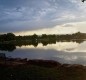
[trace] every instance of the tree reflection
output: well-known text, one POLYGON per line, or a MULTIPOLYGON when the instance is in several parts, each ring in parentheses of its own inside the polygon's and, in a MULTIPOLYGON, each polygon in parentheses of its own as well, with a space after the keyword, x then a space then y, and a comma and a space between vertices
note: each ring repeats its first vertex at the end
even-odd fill
POLYGON ((8 51, 11 52, 16 49, 16 46, 12 44, 0 44, 0 50, 4 51, 8 51))
POLYGON ((19 46, 20 47, 24 45, 26 46, 27 45, 34 45, 32 46, 37 47, 40 42, 41 44, 42 42, 43 46, 47 46, 49 44, 56 44, 56 42, 75 42, 80 44, 81 43, 84 41, 85 41, 86 37, 86 33, 82 33, 78 32, 73 34, 57 35, 54 34, 50 35, 45 34, 39 35, 33 34, 35 35, 21 36, 16 36, 12 33, 9 33, 0 35, 0 50, 7 51, 12 51, 16 49, 16 46, 19 46))
POLYGON ((54 40, 56 39, 52 40, 48 39, 49 40, 26 40, 28 41, 24 40, 16 41, 12 41, 8 42, 0 43, 0 50, 3 51, 9 51, 10 52, 15 50, 16 48, 16 46, 23 47, 21 46, 34 45, 32 46, 37 47, 40 42, 41 44, 42 42, 43 46, 47 46, 49 44, 56 44, 56 42, 75 42, 80 44, 84 41, 86 40, 54 40))

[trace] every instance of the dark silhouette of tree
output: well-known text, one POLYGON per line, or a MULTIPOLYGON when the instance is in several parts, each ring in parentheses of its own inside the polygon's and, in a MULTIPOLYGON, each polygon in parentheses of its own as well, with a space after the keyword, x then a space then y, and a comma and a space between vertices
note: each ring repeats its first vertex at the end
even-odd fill
POLYGON ((0 35, 0 41, 8 41, 15 40, 15 35, 12 33, 8 33, 6 34, 0 35))
POLYGON ((8 42, 10 40, 15 40, 15 35, 12 33, 7 33, 6 37, 7 35, 7 38, 8 42))
POLYGON ((34 34, 33 36, 32 34, 32 39, 37 40, 38 39, 38 35, 34 34))
POLYGON ((86 0, 82 0, 82 2, 86 1, 86 0))
POLYGON ((8 51, 11 52, 15 50, 16 48, 17 47, 13 44, 0 44, 0 50, 4 51, 8 51))
POLYGON ((15 48, 9 44, 11 44, 17 46, 19 46, 26 45, 24 46, 29 45, 34 45, 32 46, 37 47, 38 43, 42 43, 44 47, 45 46, 49 44, 57 44, 55 43, 60 41, 61 42, 68 41, 66 42, 74 41, 72 42, 82 43, 86 38, 86 33, 76 32, 78 33, 70 34, 58 35, 52 34, 54 35, 49 35, 43 34, 39 36, 40 35, 33 34, 35 35, 22 36, 18 35, 20 36, 16 36, 12 33, 9 33, 0 35, 0 41, 1 49, 4 49, 2 48, 3 46, 3 45, 7 47, 8 49, 10 48, 6 45, 3 44, 8 44, 11 48, 15 48))

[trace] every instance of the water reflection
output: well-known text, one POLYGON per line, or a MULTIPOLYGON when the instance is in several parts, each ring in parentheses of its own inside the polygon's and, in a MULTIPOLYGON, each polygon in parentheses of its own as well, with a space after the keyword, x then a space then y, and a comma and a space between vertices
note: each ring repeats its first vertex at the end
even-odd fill
MULTIPOLYGON (((22 46, 21 49, 37 49, 50 50, 63 51, 71 51, 78 47, 79 43, 73 42, 56 42, 56 44, 49 44, 45 46, 42 45, 44 44, 39 43, 37 47, 35 47, 32 45, 28 46, 30 45, 26 46, 22 46)), ((17 48, 20 48, 18 45, 17 48)))
POLYGON ((7 51, 11 52, 15 50, 16 48, 17 47, 13 44, 0 44, 0 50, 3 51, 7 51))
MULTIPOLYGON (((53 47, 55 48, 55 45, 57 48, 60 48, 60 43, 62 48, 62 45, 65 46, 65 49, 66 47, 70 47, 68 45, 74 46, 73 44, 75 44, 75 47, 77 44, 81 44, 84 40, 60 40, 58 42, 56 40, 54 41, 54 40, 51 40, 49 41, 49 40, 41 40, 39 42, 36 40, 34 41, 33 39, 32 41, 25 40, 23 41, 22 39, 21 41, 7 41, 7 42, 0 42, 0 49, 1 51, 12 51, 16 49, 16 46, 23 47, 23 46, 27 46, 30 47, 33 46, 38 48, 41 47, 41 48, 44 48, 45 45, 47 48, 49 45, 52 45, 52 47, 51 48, 53 48, 53 47), (40 45, 40 42, 42 45, 40 45), (59 45, 57 46, 57 44, 59 45), (67 45, 67 44, 69 44, 67 45)), ((70 50, 73 48, 69 49, 70 50)))
POLYGON ((37 47, 34 47, 34 45, 20 46, 22 47, 16 46, 16 48, 11 46, 13 46, 14 45, 10 45, 10 47, 4 46, 7 48, 11 48, 11 51, 12 51, 13 48, 15 48, 15 50, 13 52, 2 51, 0 51, 0 52, 4 52, 6 53, 6 57, 19 58, 35 59, 40 59, 49 60, 53 60, 57 61, 61 63, 75 64, 79 64, 86 65, 86 41, 82 42, 84 43, 70 42, 56 42, 56 44, 48 44, 45 46, 44 47, 42 43, 39 43, 37 47))

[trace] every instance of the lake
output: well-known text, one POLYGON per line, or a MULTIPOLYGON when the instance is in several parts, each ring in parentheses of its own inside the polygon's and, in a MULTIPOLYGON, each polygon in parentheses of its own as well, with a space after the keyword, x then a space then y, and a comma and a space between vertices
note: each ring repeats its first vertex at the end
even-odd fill
POLYGON ((65 63, 70 64, 77 64, 86 65, 86 41, 84 41, 80 43, 76 42, 71 42, 73 41, 68 42, 64 41, 65 42, 57 42, 53 44, 48 44, 45 46, 44 47, 42 43, 40 43, 36 46, 38 47, 34 47, 33 45, 26 45, 25 47, 25 45, 18 47, 20 46, 16 46, 16 47, 17 48, 12 51, 8 51, 0 50, 0 53, 5 53, 6 57, 11 58, 23 58, 21 59, 26 58, 29 60, 30 59, 35 59, 50 60, 54 60, 59 62, 63 64, 65 63))

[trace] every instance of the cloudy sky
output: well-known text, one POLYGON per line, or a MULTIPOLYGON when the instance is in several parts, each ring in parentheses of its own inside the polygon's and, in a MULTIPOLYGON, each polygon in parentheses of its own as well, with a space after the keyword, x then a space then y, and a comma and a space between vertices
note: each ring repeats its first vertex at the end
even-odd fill
POLYGON ((82 3, 81 0, 0 0, 0 33, 14 32, 17 35, 22 35, 35 34, 33 33, 40 34, 44 34, 42 33, 51 34, 61 34, 74 33, 78 31, 85 32, 86 32, 86 2, 82 3))

